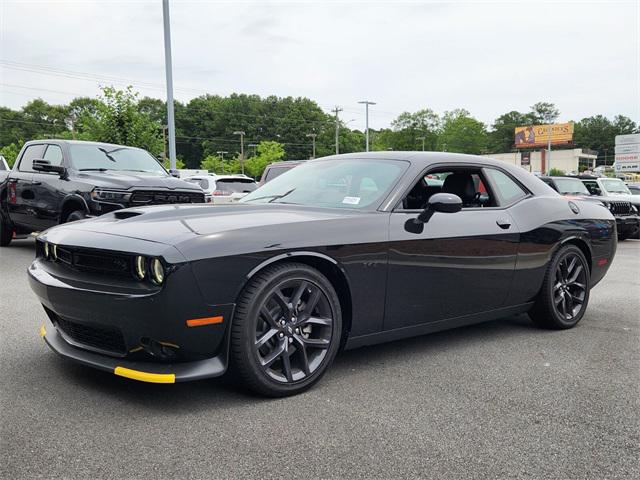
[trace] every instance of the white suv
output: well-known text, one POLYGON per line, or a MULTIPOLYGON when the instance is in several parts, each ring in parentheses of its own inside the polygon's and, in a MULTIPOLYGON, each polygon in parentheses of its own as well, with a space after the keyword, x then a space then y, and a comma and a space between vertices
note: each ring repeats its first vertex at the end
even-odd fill
POLYGON ((188 182, 198 184, 205 192, 205 201, 208 203, 219 204, 232 203, 237 201, 257 188, 257 183, 251 178, 241 174, 235 175, 220 175, 211 174, 207 175, 197 175, 183 179, 188 182))

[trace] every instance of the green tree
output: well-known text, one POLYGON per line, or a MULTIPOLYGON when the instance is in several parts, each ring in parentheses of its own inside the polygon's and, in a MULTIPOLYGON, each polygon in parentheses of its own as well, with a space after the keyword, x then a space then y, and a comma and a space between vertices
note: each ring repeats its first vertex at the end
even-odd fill
POLYGON ((483 123, 470 116, 469 111, 462 109, 458 109, 444 113, 441 134, 439 135, 438 150, 444 150, 452 152, 475 154, 485 153, 488 140, 486 128, 483 123))
POLYGON ((501 153, 511 151, 514 147, 515 127, 532 125, 538 122, 536 116, 533 112, 527 113, 523 113, 516 111, 512 111, 501 115, 493 122, 492 129, 488 135, 488 148, 490 153, 501 153))
POLYGON ((83 117, 85 131, 93 140, 143 148, 156 156, 162 151, 161 126, 139 111, 137 105, 137 96, 130 87, 124 90, 118 90, 112 87, 104 87, 100 102, 93 117, 83 117))
POLYGON ((281 143, 273 141, 262 141, 257 147, 257 155, 250 158, 245 162, 245 171, 248 175, 256 178, 260 176, 268 164, 281 160, 285 154, 285 149, 281 143))
MULTIPOLYGON (((186 165, 185 164, 180 158, 176 158, 176 169, 184 169, 186 165)), ((162 163, 165 169, 169 170, 170 168, 170 161, 167 157, 162 163)))
POLYGON ((0 156, 3 156, 7 162, 9 167, 13 167, 14 164, 23 142, 18 143, 20 144, 12 143, 1 148, 0 149, 0 156))
POLYGON ((545 102, 538 102, 531 106, 531 112, 534 116, 536 123, 540 123, 544 122, 549 124, 554 123, 559 116, 560 112, 553 103, 545 102))

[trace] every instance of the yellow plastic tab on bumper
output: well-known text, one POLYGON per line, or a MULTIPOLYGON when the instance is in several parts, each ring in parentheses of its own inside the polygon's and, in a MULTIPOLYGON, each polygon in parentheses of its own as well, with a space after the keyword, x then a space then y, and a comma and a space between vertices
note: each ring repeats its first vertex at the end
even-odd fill
POLYGON ((144 372, 126 368, 124 367, 116 367, 114 370, 114 374, 120 376, 140 381, 154 383, 175 383, 175 374, 160 374, 144 372))

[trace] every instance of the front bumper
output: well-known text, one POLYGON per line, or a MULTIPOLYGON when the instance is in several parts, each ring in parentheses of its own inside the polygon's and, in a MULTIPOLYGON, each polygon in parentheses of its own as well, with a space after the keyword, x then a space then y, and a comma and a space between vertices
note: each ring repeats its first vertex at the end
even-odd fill
POLYGON ((39 331, 48 346, 55 352, 62 356, 84 365, 112 373, 116 375, 140 381, 154 383, 172 383, 210 378, 223 375, 226 370, 226 362, 223 354, 204 360, 169 364, 165 363, 134 361, 111 357, 75 347, 66 341, 48 318, 39 331))
POLYGON ((133 379, 157 383, 171 383, 220 376, 225 372, 227 364, 226 329, 233 314, 233 304, 219 305, 208 305, 203 302, 189 265, 185 264, 168 276, 163 288, 149 289, 127 286, 125 282, 99 280, 94 275, 68 270, 64 266, 37 258, 28 270, 31 287, 44 307, 48 317, 41 332, 47 344, 56 352, 77 362, 133 379), (201 320, 206 318, 218 318, 217 323, 193 324, 194 319, 201 320))
POLYGON ((618 236, 623 236, 626 238, 640 238, 640 217, 635 215, 631 215, 629 216, 616 216, 616 224, 618 236))

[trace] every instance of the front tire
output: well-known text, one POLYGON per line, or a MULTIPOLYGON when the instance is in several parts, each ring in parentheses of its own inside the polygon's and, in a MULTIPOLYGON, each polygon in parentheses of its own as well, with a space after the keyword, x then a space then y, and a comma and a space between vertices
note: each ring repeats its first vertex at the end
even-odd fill
POLYGON ((579 322, 585 313, 588 303, 590 291, 590 271, 586 258, 580 249, 573 245, 565 245, 557 251, 548 266, 541 290, 529 315, 533 322, 541 328, 558 329, 566 329, 571 328, 579 322))
POLYGON ((87 218, 86 213, 82 210, 78 210, 71 212, 66 218, 64 222, 65 223, 67 223, 85 219, 87 218))
POLYGON ((268 267, 254 277, 240 295, 231 330, 231 368, 243 386, 261 395, 279 397, 297 394, 309 388, 322 377, 335 357, 340 345, 342 322, 339 298, 329 280, 316 270, 304 264, 294 263, 285 263, 268 267))

